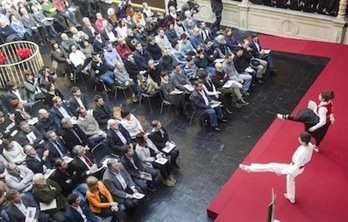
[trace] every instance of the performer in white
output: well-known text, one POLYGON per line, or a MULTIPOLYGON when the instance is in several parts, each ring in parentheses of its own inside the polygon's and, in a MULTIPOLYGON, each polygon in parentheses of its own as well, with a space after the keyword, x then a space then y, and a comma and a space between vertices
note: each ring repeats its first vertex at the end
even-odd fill
POLYGON ((273 172, 278 175, 287 175, 286 180, 287 178, 287 183, 286 187, 287 191, 284 195, 291 203, 295 203, 295 178, 299 175, 304 172, 304 167, 311 159, 313 151, 314 145, 310 143, 311 138, 310 134, 304 132, 300 134, 298 139, 300 144, 301 144, 294 153, 292 157, 292 161, 290 164, 280 163, 270 162, 272 163, 264 164, 254 163, 248 166, 249 165, 240 164, 239 167, 243 170, 249 172, 273 172))

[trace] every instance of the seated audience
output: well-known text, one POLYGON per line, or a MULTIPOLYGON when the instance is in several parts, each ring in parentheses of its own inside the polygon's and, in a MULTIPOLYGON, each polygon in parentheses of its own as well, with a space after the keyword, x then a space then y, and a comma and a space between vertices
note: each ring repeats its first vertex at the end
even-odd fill
POLYGON ((138 200, 132 195, 139 193, 144 193, 133 181, 130 175, 119 161, 115 159, 109 159, 107 162, 107 168, 103 176, 103 181, 105 185, 110 192, 114 200, 115 200, 119 203, 124 205, 127 210, 134 208, 138 205, 138 200))
POLYGON ((76 115, 77 115, 76 110, 78 107, 82 107, 86 109, 87 110, 89 110, 89 105, 87 101, 86 97, 81 91, 79 87, 75 86, 74 86, 71 88, 72 96, 70 100, 70 108, 72 112, 76 115))
POLYGON ((31 70, 24 70, 25 81, 24 82, 24 87, 26 90, 29 102, 33 102, 39 100, 45 100, 45 95, 42 90, 40 86, 40 83, 38 78, 35 78, 31 70))
POLYGON ((150 95, 152 95, 156 94, 156 90, 158 89, 158 85, 150 78, 145 78, 143 74, 138 74, 137 77, 137 84, 138 84, 140 88, 142 93, 150 95))
POLYGON ((38 122, 36 126, 39 131, 42 135, 44 135, 49 131, 53 131, 57 133, 58 134, 60 134, 60 127, 61 125, 59 121, 55 118, 45 109, 40 109, 38 112, 39 117, 38 118, 38 122))
POLYGON ((62 193, 66 196, 72 193, 77 195, 84 201, 86 201, 85 195, 87 191, 87 186, 84 182, 86 178, 87 174, 83 172, 78 172, 78 171, 73 163, 69 162, 69 163, 65 160, 61 158, 59 158, 54 161, 55 171, 51 174, 50 178, 54 181, 59 184, 59 185, 62 189, 62 193))
POLYGON ((39 155, 34 148, 30 145, 26 145, 25 147, 24 145, 24 150, 27 155, 25 162, 27 167, 31 170, 32 170, 34 174, 36 173, 40 173, 45 174, 46 172, 48 173, 50 172, 51 164, 48 158, 49 152, 49 150, 45 150, 39 157, 39 155))
POLYGON ((74 147, 77 145, 87 146, 88 147, 89 142, 87 137, 83 132, 78 125, 72 123, 72 122, 71 118, 68 118, 64 117, 61 122, 62 126, 62 139, 64 140, 69 151, 72 152, 73 147, 74 147))
MULTIPOLYGON (((125 40, 125 38, 119 38, 118 41, 118 45, 117 43, 116 49, 118 53, 121 57, 123 59, 125 59, 124 53, 127 52, 131 52, 131 50, 127 44, 125 40)), ((122 63, 121 61, 120 63, 122 63)))
POLYGON ((2 152, 3 157, 9 162, 14 163, 18 165, 23 164, 26 158, 26 154, 25 154, 22 146, 17 142, 10 139, 3 139, 2 142, 3 151, 2 152))
POLYGON ((78 118, 76 123, 85 134, 88 138, 88 139, 91 144, 95 144, 102 141, 106 140, 106 133, 99 128, 99 124, 98 123, 93 116, 94 115, 90 112, 89 111, 88 113, 86 109, 82 107, 78 107, 77 110, 78 118))
POLYGON ((144 50, 142 45, 141 42, 137 42, 133 45, 135 46, 135 51, 133 52, 133 56, 134 60, 137 65, 139 69, 143 71, 148 69, 149 68, 148 63, 152 58, 151 54, 145 50, 144 50))
POLYGON ((95 53, 92 53, 92 60, 91 67, 92 69, 95 73, 96 77, 98 77, 108 86, 106 87, 112 88, 115 82, 114 81, 113 73, 112 72, 107 69, 109 69, 105 59, 101 58, 101 56, 97 53, 93 52, 95 53))
POLYGON ((195 63, 194 62, 192 56, 190 56, 190 55, 186 57, 186 63, 184 67, 183 68, 185 74, 190 81, 191 82, 198 79, 199 77, 199 70, 195 63))
POLYGON ((66 103, 62 101, 61 97, 57 96, 56 96, 52 98, 53 103, 53 107, 50 110, 50 112, 54 118, 55 118, 59 121, 60 121, 64 118, 72 118, 75 122, 76 118, 71 110, 66 103))
MULTIPOLYGON (((148 68, 146 72, 143 74, 146 76, 150 76, 153 81, 159 85, 161 84, 161 80, 160 75, 161 77, 162 70, 161 66, 152 59, 151 58, 148 62, 148 68)), ((168 65, 169 67, 169 64, 165 64, 168 65)))
POLYGON ((66 220, 64 213, 68 205, 66 197, 62 194, 62 188, 54 181, 50 179, 46 179, 46 178, 43 174, 39 173, 38 173, 33 176, 32 175, 33 182, 33 186, 32 193, 35 200, 36 201, 40 203, 48 204, 53 201, 55 200, 56 204, 56 207, 52 209, 44 210, 43 212, 49 215, 53 219, 59 222, 65 222, 66 220))
POLYGON ((149 136, 151 140, 159 150, 160 151, 162 152, 164 148, 169 146, 170 145, 175 145, 175 147, 166 154, 166 155, 171 157, 170 159, 171 165, 173 169, 178 169, 180 168, 178 164, 177 163, 177 159, 179 155, 179 151, 177 146, 175 144, 175 142, 169 139, 169 136, 166 130, 158 120, 154 120, 153 122, 152 120, 152 126, 153 128, 149 136))
POLYGON ((120 122, 125 129, 129 132, 130 136, 134 139, 136 135, 137 134, 141 132, 145 132, 141 124, 137 118, 126 109, 124 108, 122 109, 121 110, 121 118, 122 118, 120 122))
POLYGON ((44 150, 46 143, 43 136, 37 129, 35 126, 30 126, 26 121, 22 121, 20 124, 20 127, 21 131, 19 134, 19 142, 23 148, 26 145, 32 145, 40 154, 44 150))
POLYGON ((65 77, 63 76, 72 74, 72 70, 70 66, 71 63, 67 55, 62 46, 60 46, 57 42, 53 41, 52 40, 51 49, 52 67, 54 71, 57 75, 59 77, 65 77))
POLYGON ((172 175, 172 171, 171 168, 170 163, 168 160, 163 164, 156 162, 156 160, 165 158, 165 155, 158 150, 157 148, 145 133, 139 133, 136 137, 137 144, 135 150, 139 158, 142 162, 144 166, 151 167, 159 170, 163 179, 163 184, 167 186, 174 186, 176 182, 176 181, 172 175))
POLYGON ((51 108, 55 105, 54 104, 53 98, 57 96, 64 100, 64 97, 60 90, 56 88, 54 83, 50 82, 44 82, 43 84, 46 90, 45 97, 45 104, 50 108, 51 108))
POLYGON ((106 45, 104 52, 104 58, 107 64, 109 70, 113 70, 115 68, 114 65, 116 61, 121 62, 122 62, 122 59, 116 50, 113 46, 111 42, 107 42, 106 45))
POLYGON ((191 90, 187 88, 191 86, 191 83, 188 78, 184 73, 184 71, 183 71, 178 63, 174 63, 173 65, 174 69, 172 73, 170 74, 170 78, 175 88, 176 88, 186 93, 186 94, 190 94, 191 90))
POLYGON ((95 103, 95 107, 93 111, 93 116, 99 124, 99 126, 101 130, 106 131, 107 127, 107 123, 109 119, 112 119, 112 112, 109 107, 105 103, 103 99, 100 95, 95 95, 93 99, 93 100, 95 103))
POLYGON ((6 198, 9 203, 7 210, 8 217, 10 222, 19 221, 25 221, 28 219, 26 213, 29 209, 30 208, 34 208, 35 210, 35 214, 34 216, 35 220, 42 222, 48 222, 52 221, 48 214, 41 212, 38 203, 31 197, 28 195, 20 195, 20 194, 17 189, 9 189, 6 193, 6 198))
POLYGON ((114 119, 110 119, 107 123, 108 127, 107 134, 107 143, 111 153, 121 156, 123 154, 121 148, 124 145, 128 145, 133 146, 132 141, 132 139, 128 131, 120 124, 114 119))
POLYGON ((132 178, 135 184, 140 187, 140 189, 144 191, 146 190, 155 191, 156 189, 155 181, 158 174, 156 170, 150 167, 144 167, 136 152, 135 152, 133 148, 128 145, 124 145, 122 148, 123 154, 121 158, 121 162, 125 168, 132 178), (148 174, 152 175, 150 176, 146 175, 148 174))
POLYGON ((159 66, 163 71, 164 69, 167 73, 171 73, 173 70, 174 69, 173 66, 174 61, 171 55, 169 55, 168 50, 164 49, 162 51, 162 56, 160 58, 158 64, 159 62, 159 66))
POLYGON ((250 48, 252 48, 252 52, 254 57, 257 58, 267 61, 268 66, 269 70, 272 75, 275 75, 275 69, 272 57, 270 53, 267 53, 265 52, 260 44, 259 40, 258 35, 257 33, 252 33, 251 38, 252 36, 252 40, 249 44, 250 48))
POLYGON ((23 165, 18 165, 18 166, 14 163, 7 163, 6 168, 8 173, 5 177, 5 182, 8 186, 10 188, 18 190, 18 192, 22 194, 27 193, 31 193, 32 188, 33 186, 32 181, 34 174, 30 169, 23 165))
POLYGON ((199 80, 195 82, 195 88, 193 92, 190 97, 190 99, 195 110, 198 116, 207 115, 209 116, 210 125, 214 130, 218 132, 222 130, 218 127, 218 121, 224 123, 228 122, 226 121, 228 120, 223 119, 223 114, 220 105, 216 106, 217 107, 212 107, 213 103, 209 96, 207 95, 203 89, 203 85, 201 81, 199 80))
POLYGON ((96 32, 94 33, 95 37, 93 44, 93 46, 94 52, 99 53, 103 53, 104 51, 105 46, 107 41, 102 37, 100 32, 96 32))
MULTIPOLYGON (((157 43, 156 42, 155 38, 151 36, 150 35, 147 39, 147 44, 145 48, 145 50, 149 52, 152 57, 155 61, 159 60, 161 58, 162 54, 161 50, 162 50, 157 43)), ((167 50, 168 49, 163 49, 163 50, 167 50)))
POLYGON ((80 221, 95 222, 101 222, 101 221, 89 208, 86 204, 78 195, 74 194, 70 194, 67 196, 67 200, 69 205, 66 210, 65 215, 65 216, 69 221, 76 222, 80 221))
POLYGON ((54 163, 56 159, 66 157, 71 156, 71 154, 65 144, 65 143, 62 138, 58 137, 56 133, 54 131, 50 130, 45 134, 46 138, 48 141, 46 145, 46 149, 49 151, 48 158, 52 165, 54 163))
POLYGON ((110 192, 103 182, 98 180, 96 177, 91 176, 89 177, 88 177, 86 181, 88 188, 86 195, 86 197, 89 203, 89 207, 94 214, 100 217, 107 217, 112 216, 114 220, 115 219, 116 219, 121 222, 125 222, 125 216, 121 210, 120 208, 121 206, 118 202, 114 201, 114 200, 110 192))
POLYGON ((231 51, 231 52, 235 52, 237 47, 241 45, 241 43, 233 33, 231 28, 227 27, 226 29, 225 27, 224 34, 224 40, 226 41, 226 45, 228 46, 231 51))
POLYGON ((12 103, 14 111, 14 119, 16 124, 18 125, 23 121, 28 121, 32 125, 36 123, 36 121, 33 116, 26 111, 24 107, 22 101, 21 103, 18 99, 14 99, 13 101, 12 99, 12 103))

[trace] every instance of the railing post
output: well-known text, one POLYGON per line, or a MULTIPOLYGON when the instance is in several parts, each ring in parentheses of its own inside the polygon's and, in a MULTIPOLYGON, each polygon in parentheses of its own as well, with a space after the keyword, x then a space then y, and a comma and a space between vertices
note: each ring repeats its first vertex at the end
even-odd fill
POLYGON ((347 0, 340 0, 339 5, 338 14, 337 18, 345 18, 346 14, 347 4, 347 0))

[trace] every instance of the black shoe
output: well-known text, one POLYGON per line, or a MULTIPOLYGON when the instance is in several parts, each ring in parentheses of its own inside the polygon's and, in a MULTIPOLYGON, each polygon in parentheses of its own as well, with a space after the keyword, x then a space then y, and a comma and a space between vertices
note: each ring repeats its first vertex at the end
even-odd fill
POLYGON ((237 103, 232 104, 232 107, 238 108, 238 109, 242 108, 242 105, 237 102, 237 103))
POLYGON ((225 110, 228 114, 232 114, 232 110, 231 112, 227 107, 225 110))
POLYGON ((171 168, 176 169, 180 169, 180 166, 176 163, 174 163, 170 165, 173 167, 171 168))
POLYGON ((244 105, 249 105, 249 103, 243 100, 238 101, 239 104, 243 106, 244 105))
POLYGON ((217 127, 214 127, 214 130, 218 132, 221 132, 221 129, 217 127))
POLYGON ((155 192, 156 190, 157 189, 153 186, 148 186, 147 189, 148 190, 152 192, 155 192))
POLYGON ((257 81, 259 84, 263 84, 264 83, 261 79, 257 79, 257 81))
POLYGON ((271 70, 273 71, 270 71, 270 76, 277 76, 277 74, 275 70, 271 70))
POLYGON ((219 122, 223 123, 227 123, 227 120, 225 119, 218 119, 219 122))

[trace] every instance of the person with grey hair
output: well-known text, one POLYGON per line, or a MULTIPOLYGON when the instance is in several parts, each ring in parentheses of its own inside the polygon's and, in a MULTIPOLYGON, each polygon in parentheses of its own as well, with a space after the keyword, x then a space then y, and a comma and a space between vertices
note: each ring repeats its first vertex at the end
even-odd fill
POLYGON ((132 138, 129 132, 117 121, 113 119, 109 119, 107 123, 108 127, 107 134, 107 143, 111 152, 119 156, 123 155, 121 147, 124 145, 129 145, 133 147, 132 140, 132 138))
POLYGON ((87 151, 86 147, 79 145, 75 145, 72 151, 73 151, 74 157, 72 163, 75 167, 77 172, 84 176, 87 175, 92 175, 100 179, 102 176, 104 171, 102 166, 101 164, 97 164, 94 157, 89 151, 89 148, 87 151))
POLYGON ((109 159, 107 162, 107 168, 103 176, 103 181, 105 185, 113 196, 113 199, 120 203, 124 204, 126 209, 131 209, 137 206, 138 204, 135 198, 134 199, 134 194, 139 193, 144 193, 134 182, 122 164, 118 160, 114 159, 109 159))
POLYGON ((35 200, 36 201, 40 203, 48 204, 52 202, 52 201, 56 203, 56 207, 52 209, 45 210, 42 212, 49 214, 51 218, 60 222, 65 222, 66 220, 64 213, 68 205, 66 197, 62 194, 62 188, 54 181, 50 179, 46 179, 44 175, 40 173, 33 175, 33 191, 32 189, 33 196, 35 200))
POLYGON ((23 165, 17 165, 13 163, 7 163, 6 168, 8 173, 5 177, 5 183, 11 188, 16 189, 21 193, 30 193, 33 185, 32 186, 32 181, 34 174, 30 169, 23 165))
POLYGON ((24 150, 27 155, 25 162, 27 167, 35 173, 44 173, 42 174, 48 173, 50 172, 51 164, 48 158, 49 152, 49 150, 45 150, 42 154, 38 154, 34 148, 30 145, 26 145, 24 148, 24 150))

